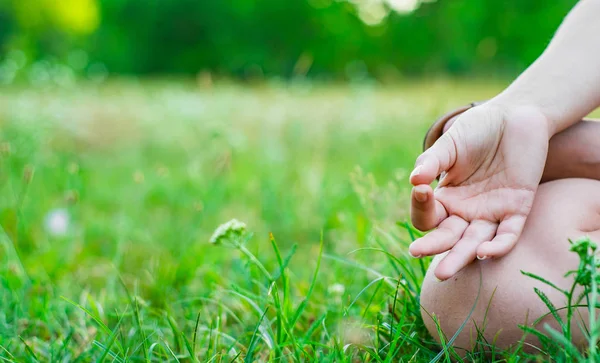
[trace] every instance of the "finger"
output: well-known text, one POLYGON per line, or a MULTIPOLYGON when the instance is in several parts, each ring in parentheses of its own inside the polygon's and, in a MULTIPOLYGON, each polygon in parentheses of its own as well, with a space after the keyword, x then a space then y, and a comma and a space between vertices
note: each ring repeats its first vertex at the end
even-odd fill
POLYGON ((434 198, 433 189, 428 185, 418 185, 413 188, 411 198, 411 219, 412 223, 418 230, 425 231, 431 230, 439 225, 442 220, 447 219, 448 215, 442 204, 434 198))
POLYGON ((525 224, 526 217, 522 215, 513 215, 502 221, 499 225, 495 237, 490 241, 482 243, 477 250, 477 255, 479 259, 483 259, 495 257, 500 257, 506 255, 516 244, 521 234, 525 224))
POLYGON ((447 171, 453 166, 456 161, 456 147, 450 133, 445 133, 435 142, 433 146, 428 149, 418 157, 416 162, 415 167, 410 176, 410 183, 414 185, 426 184, 430 184, 440 175, 442 171, 447 171))
POLYGON ((410 255, 417 257, 435 255, 447 251, 452 248, 461 237, 468 226, 468 222, 457 216, 450 216, 441 223, 438 228, 425 236, 414 241, 409 247, 409 251, 410 255))
POLYGON ((435 276, 442 281, 450 278, 476 259, 476 254, 478 246, 483 242, 492 239, 496 233, 499 224, 487 221, 478 220, 472 222, 467 228, 462 237, 454 246, 450 251, 440 262, 434 272, 435 276))

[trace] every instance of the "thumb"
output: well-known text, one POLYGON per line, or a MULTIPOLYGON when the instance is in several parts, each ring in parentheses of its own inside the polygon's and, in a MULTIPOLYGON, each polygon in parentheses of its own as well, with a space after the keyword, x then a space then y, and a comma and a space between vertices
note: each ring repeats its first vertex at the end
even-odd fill
POLYGON ((410 176, 410 181, 411 185, 430 184, 443 172, 446 172, 456 163, 457 153, 456 145, 451 135, 451 130, 441 136, 433 145, 417 158, 415 165, 415 167, 410 176))

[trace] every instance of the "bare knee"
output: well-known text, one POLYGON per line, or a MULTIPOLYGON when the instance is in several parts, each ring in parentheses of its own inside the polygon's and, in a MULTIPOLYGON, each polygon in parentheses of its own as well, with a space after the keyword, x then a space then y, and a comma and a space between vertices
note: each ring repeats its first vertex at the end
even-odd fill
MULTIPOLYGON (((575 239, 586 234, 597 240, 600 236, 600 182, 579 179, 558 181, 541 185, 525 229, 515 249, 505 257, 495 260, 475 261, 449 280, 440 283, 432 273, 442 256, 434 258, 423 284, 421 294, 421 304, 423 308, 423 318, 431 334, 439 340, 438 330, 432 316, 439 322, 439 327, 448 339, 462 328, 455 343, 456 347, 472 349, 481 333, 487 342, 495 341, 497 346, 504 348, 517 343, 523 338, 523 332, 518 325, 531 325, 533 321, 546 314, 548 310, 535 293, 534 288, 542 289, 556 306, 565 306, 564 297, 545 285, 522 274, 523 270, 542 276, 562 287, 567 288, 572 284, 571 278, 564 278, 565 272, 576 268, 578 262, 576 254, 568 252, 568 239, 575 239)), ((530 337, 528 342, 539 343, 530 337)), ((542 321, 552 323, 550 318, 542 321)))
POLYGON ((436 279, 433 272, 443 255, 434 258, 423 283, 420 295, 423 319, 429 331, 437 341, 443 340, 437 331, 441 331, 444 335, 443 339, 447 341, 465 324, 454 346, 470 350, 473 346, 477 336, 477 321, 480 315, 475 304, 480 293, 481 273, 481 267, 477 262, 469 265, 452 278, 443 282, 436 279), (474 306, 475 310, 471 313, 474 306))
MULTIPOLYGON (((494 341, 499 348, 506 348, 520 341, 524 333, 519 327, 520 323, 526 325, 543 314, 543 304, 538 303, 533 288, 523 289, 523 281, 518 281, 523 277, 513 272, 508 278, 500 269, 493 265, 493 261, 475 261, 452 278, 442 282, 436 280, 432 273, 428 273, 422 286, 421 299, 423 318, 431 334, 439 341, 438 328, 443 332, 446 341, 458 332, 454 347, 470 350, 482 339, 489 342, 494 341)), ((438 257, 431 265, 438 263, 438 257)))
MULTIPOLYGON (((547 286, 522 274, 521 269, 531 271, 544 277, 545 273, 534 268, 528 269, 526 264, 518 265, 513 262, 499 264, 503 261, 475 261, 452 278, 442 282, 436 280, 431 271, 423 282, 421 294, 422 315, 429 332, 440 342, 439 329, 443 333, 445 342, 457 333, 454 347, 472 351, 480 341, 495 342, 496 347, 505 349, 519 343, 525 337, 520 325, 533 326, 548 323, 556 329, 561 329, 549 316, 536 323, 539 318, 547 315, 548 309, 535 293, 535 288, 544 292, 557 307, 566 306, 566 299, 559 293, 547 286)), ((530 344, 539 345, 538 339, 531 335, 524 340, 530 344)), ((567 287, 564 279, 559 281, 550 277, 552 281, 563 287, 567 287)), ((533 258, 533 255, 525 255, 524 258, 533 258)))

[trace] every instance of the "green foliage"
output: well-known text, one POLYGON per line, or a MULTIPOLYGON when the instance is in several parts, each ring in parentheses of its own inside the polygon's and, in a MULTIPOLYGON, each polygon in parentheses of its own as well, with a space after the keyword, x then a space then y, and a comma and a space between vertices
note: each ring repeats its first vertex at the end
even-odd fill
MULTIPOLYGON (((526 361, 520 346, 503 352, 479 335, 478 349, 465 354, 440 332, 441 346, 428 334, 422 320, 419 301, 420 287, 428 262, 408 257, 407 246, 418 234, 406 223, 409 188, 406 173, 420 149, 420 138, 428 125, 418 120, 432 119, 449 105, 495 93, 501 85, 441 81, 411 84, 404 88, 316 87, 309 83, 263 86, 251 89, 225 85, 203 90, 194 84, 154 83, 112 83, 46 90, 12 88, 0 98, 0 324, 0 359, 4 361, 143 361, 202 362, 213 361, 342 361, 388 362, 453 361, 526 361)), ((562 291, 574 298, 572 307, 595 301, 598 276, 591 240, 584 240, 572 245, 582 262, 573 277, 587 294, 562 291)), ((571 358, 581 357, 569 341, 570 313, 561 332, 523 327, 526 332, 539 336, 546 350, 571 358)), ((588 325, 589 356, 594 357, 599 327, 588 325)), ((561 310, 541 295, 552 313, 561 310)), ((555 287, 543 277, 529 276, 555 287)))
POLYGON ((203 90, 193 83, 123 83, 87 84, 77 88, 34 89, 13 87, 0 100, 0 357, 15 361, 179 361, 275 360, 386 361, 433 358, 439 351, 420 320, 418 296, 423 273, 422 264, 406 255, 406 247, 412 238, 405 227, 407 188, 405 171, 420 148, 416 141, 426 128, 414 120, 434 117, 445 104, 414 104, 434 92, 445 94, 454 89, 447 102, 454 102, 497 91, 489 85, 464 87, 444 81, 398 89, 316 87, 307 83, 249 89, 225 85, 203 90))
POLYGON ((449 72, 455 74, 478 72, 514 75, 541 54, 559 23, 576 1, 572 0, 537 1, 444 0, 415 2, 416 10, 405 13, 394 10, 393 1, 281 0, 240 0, 222 1, 200 0, 68 0, 69 5, 58 6, 64 2, 42 1, 35 6, 30 5, 33 0, 11 0, 0 7, 0 55, 16 48, 24 50, 31 60, 54 58, 65 60, 74 49, 83 49, 91 61, 104 63, 111 72, 142 74, 196 74, 204 70, 219 75, 244 78, 309 76, 314 77, 359 79, 370 76, 385 80, 399 76, 435 72, 449 72), (39 17, 32 27, 30 19, 39 17))
MULTIPOLYGON (((579 258, 579 265, 577 270, 567 272, 566 276, 573 276, 573 282, 570 290, 563 290, 544 278, 531 273, 521 271, 526 276, 531 277, 560 292, 566 299, 567 303, 565 307, 558 309, 540 289, 535 289, 536 293, 549 310, 549 314, 556 320, 562 331, 557 331, 547 324, 543 325, 543 331, 527 326, 522 326, 525 332, 533 334, 539 338, 545 352, 558 361, 597 362, 600 358, 597 345, 599 340, 600 326, 597 316, 598 296, 600 285, 599 261, 596 255, 597 245, 586 236, 574 242, 570 241, 570 251, 577 254, 579 258), (582 355, 572 341, 572 326, 574 325, 573 316, 580 313, 581 308, 587 308, 589 317, 581 328, 588 342, 587 351, 587 357, 582 355), (562 318, 559 313, 566 309, 566 319, 562 318), (542 332, 546 332, 547 336, 542 332)), ((534 325, 543 320, 544 316, 535 321, 534 325)))

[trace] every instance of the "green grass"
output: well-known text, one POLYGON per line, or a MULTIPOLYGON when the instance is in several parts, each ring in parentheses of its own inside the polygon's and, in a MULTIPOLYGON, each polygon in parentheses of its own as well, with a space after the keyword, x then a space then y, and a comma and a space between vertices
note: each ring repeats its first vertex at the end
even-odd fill
MULTIPOLYGON (((414 235, 407 223, 408 191, 407 174, 420 150, 423 134, 434 118, 451 107, 492 96, 502 85, 446 81, 411 83, 393 87, 292 85, 276 84, 248 87, 224 84, 204 89, 190 82, 131 81, 70 89, 4 89, 0 98, 0 354, 2 361, 183 361, 329 361, 352 362, 430 361, 442 350, 425 331, 419 312, 419 288, 427 263, 409 258, 406 250, 414 235), (247 233, 231 234, 220 244, 208 243, 217 226, 235 217, 247 225, 247 233), (46 226, 49 215, 58 211, 69 216, 68 227, 63 235, 46 226)), ((496 356, 499 360, 520 361, 518 350, 496 356)), ((440 356, 446 362, 453 353, 451 348, 440 356)))

